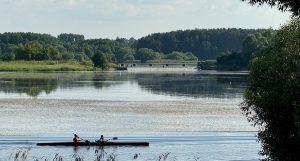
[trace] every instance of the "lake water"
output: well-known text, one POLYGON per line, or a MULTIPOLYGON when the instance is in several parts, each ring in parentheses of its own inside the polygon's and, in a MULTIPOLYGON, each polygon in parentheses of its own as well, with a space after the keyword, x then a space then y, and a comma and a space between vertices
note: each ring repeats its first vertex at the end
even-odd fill
POLYGON ((242 101, 242 94, 249 80, 246 73, 184 70, 153 70, 137 70, 106 72, 76 72, 44 73, 28 73, 6 72, 0 73, 0 161, 13 160, 17 153, 27 155, 26 160, 53 160, 60 156, 65 160, 74 160, 78 157, 88 160, 94 160, 98 157, 105 160, 111 156, 118 160, 259 160, 260 145, 256 141, 255 135, 256 131, 247 121, 238 106, 242 101), (128 146, 122 147, 42 147, 36 146, 36 142, 59 141, 71 141, 74 133, 87 140, 93 141, 103 134, 107 139, 118 137, 118 141, 145 141, 150 142, 150 147, 132 147, 128 146))

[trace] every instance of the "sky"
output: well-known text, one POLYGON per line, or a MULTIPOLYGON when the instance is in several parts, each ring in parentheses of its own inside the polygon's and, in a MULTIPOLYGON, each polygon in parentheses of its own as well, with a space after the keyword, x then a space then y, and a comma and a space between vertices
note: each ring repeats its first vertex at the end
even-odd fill
POLYGON ((0 0, 0 33, 9 32, 22 32, 45 33, 56 37, 62 33, 70 33, 84 35, 85 39, 104 38, 114 39, 119 38, 133 38, 138 39, 153 33, 161 33, 182 30, 225 28, 240 28, 249 29, 268 28, 279 29, 280 26, 286 23, 290 20, 291 13, 287 12, 283 13, 279 11, 276 7, 271 8, 267 5, 258 7, 249 5, 249 4, 240 0, 0 0))

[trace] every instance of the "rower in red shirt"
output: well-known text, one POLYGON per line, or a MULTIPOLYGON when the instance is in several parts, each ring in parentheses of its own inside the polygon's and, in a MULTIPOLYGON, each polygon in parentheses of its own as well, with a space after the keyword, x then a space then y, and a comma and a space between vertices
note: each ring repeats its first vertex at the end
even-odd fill
POLYGON ((79 138, 78 135, 74 134, 73 142, 76 142, 74 143, 79 142, 79 138))

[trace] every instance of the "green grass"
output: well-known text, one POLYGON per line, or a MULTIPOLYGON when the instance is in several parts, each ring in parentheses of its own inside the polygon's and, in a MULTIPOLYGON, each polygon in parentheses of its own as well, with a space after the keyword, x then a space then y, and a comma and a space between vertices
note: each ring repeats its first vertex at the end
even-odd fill
POLYGON ((46 71, 44 72, 51 71, 95 71, 100 70, 102 69, 96 68, 95 68, 92 66, 85 65, 85 63, 80 63, 76 61, 0 61, 0 71, 27 71, 31 72, 38 71, 46 71))

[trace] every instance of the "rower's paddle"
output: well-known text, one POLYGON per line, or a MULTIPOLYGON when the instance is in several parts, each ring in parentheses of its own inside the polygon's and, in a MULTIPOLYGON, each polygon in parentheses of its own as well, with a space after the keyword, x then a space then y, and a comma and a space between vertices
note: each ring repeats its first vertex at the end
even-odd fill
POLYGON ((106 140, 102 141, 98 140, 95 140, 95 142, 107 142, 111 140, 118 140, 118 137, 113 137, 113 138, 106 140))
POLYGON ((106 140, 106 141, 113 140, 118 140, 118 137, 114 137, 111 139, 106 140))

